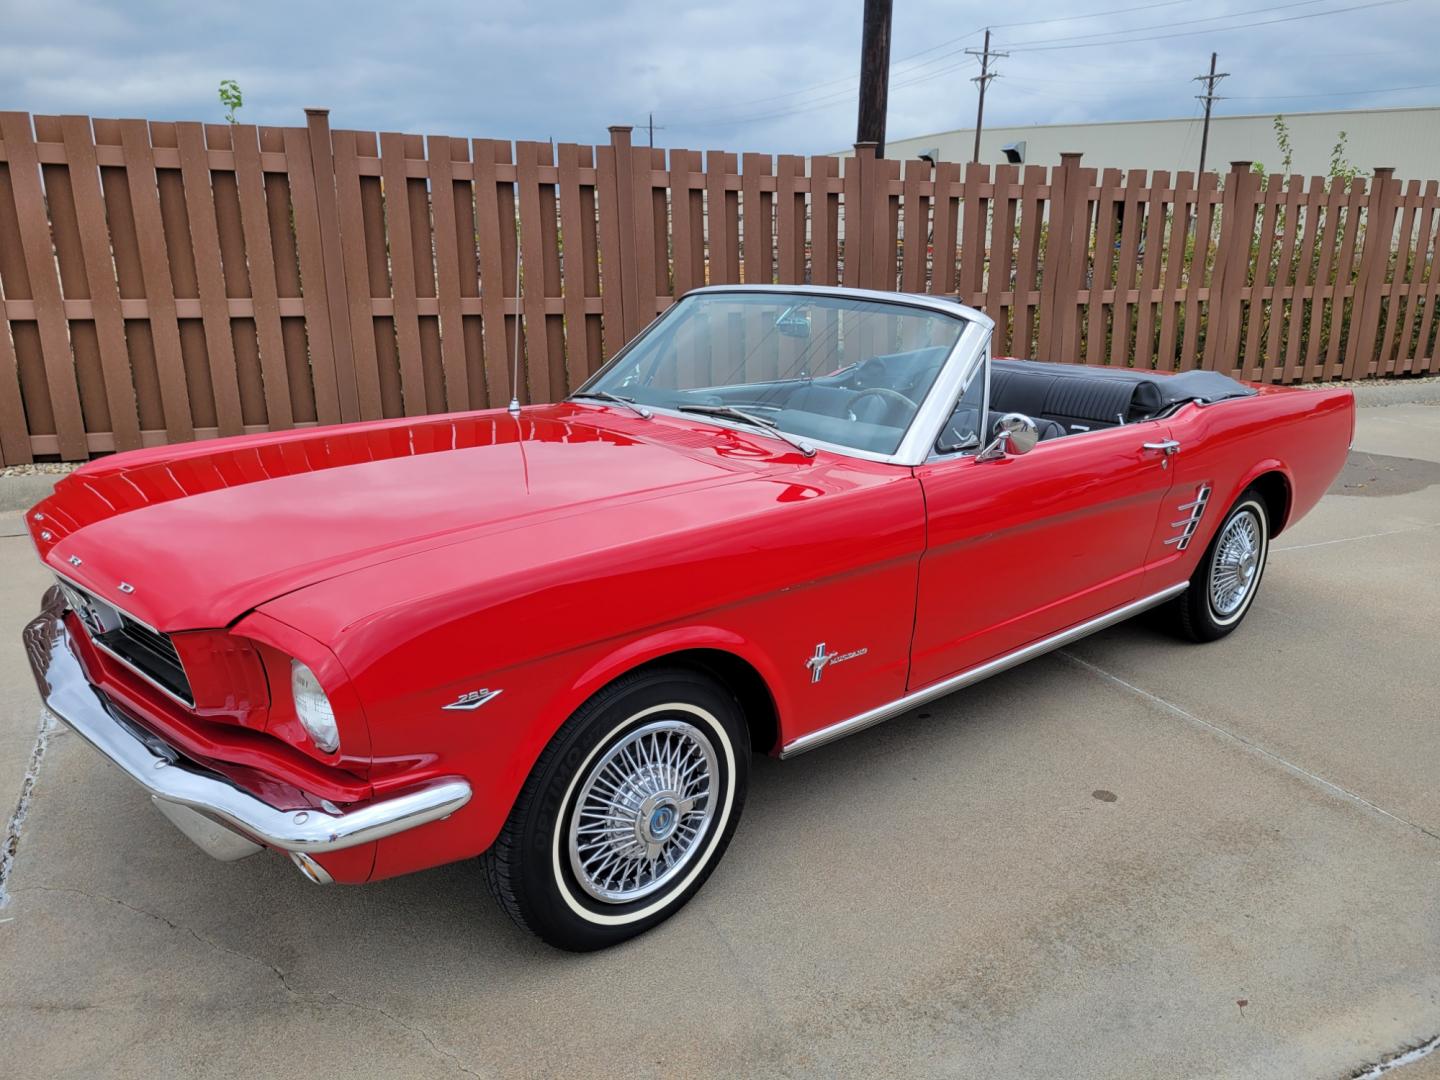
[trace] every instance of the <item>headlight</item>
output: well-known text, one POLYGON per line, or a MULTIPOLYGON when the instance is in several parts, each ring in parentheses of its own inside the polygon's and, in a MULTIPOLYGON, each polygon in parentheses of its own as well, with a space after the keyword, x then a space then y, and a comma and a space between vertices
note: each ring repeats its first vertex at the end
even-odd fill
POLYGON ((307 733, 319 749, 327 753, 333 752, 338 748, 339 740, 338 729, 332 707, 318 680, 310 669, 298 660, 291 660, 292 695, 297 717, 307 733))

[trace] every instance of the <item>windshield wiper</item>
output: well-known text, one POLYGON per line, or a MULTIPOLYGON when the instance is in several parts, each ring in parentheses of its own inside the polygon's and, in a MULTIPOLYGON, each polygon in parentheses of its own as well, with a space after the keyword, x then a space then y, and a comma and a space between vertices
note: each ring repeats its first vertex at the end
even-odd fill
POLYGON ((792 445, 808 458, 816 455, 815 448, 802 439, 782 430, 775 421, 732 406, 721 405, 682 404, 675 406, 679 411, 703 414, 737 420, 760 428, 792 445))
POLYGON ((570 399, 590 399, 603 401, 620 405, 633 411, 646 420, 653 418, 653 412, 645 407, 636 403, 633 398, 622 396, 603 390, 590 390, 588 391, 578 391, 569 395, 570 399))

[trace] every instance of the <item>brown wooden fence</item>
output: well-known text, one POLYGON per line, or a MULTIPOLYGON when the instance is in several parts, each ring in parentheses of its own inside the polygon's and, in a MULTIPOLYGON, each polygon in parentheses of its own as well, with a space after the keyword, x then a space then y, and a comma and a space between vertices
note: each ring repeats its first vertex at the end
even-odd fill
POLYGON ((1239 162, 1225 176, 1093 170, 1068 154, 1056 168, 885 161, 863 145, 848 159, 635 148, 625 127, 599 147, 330 130, 325 110, 309 110, 306 127, 280 128, 0 114, 0 465, 56 456, 74 461, 99 452, 257 430, 504 405, 518 322, 522 402, 562 397, 683 291, 713 282, 807 282, 953 294, 997 319, 997 353, 1178 370, 1202 366, 1274 383, 1440 371, 1437 349, 1437 181, 1401 183, 1379 168, 1373 181, 1259 177, 1239 162))

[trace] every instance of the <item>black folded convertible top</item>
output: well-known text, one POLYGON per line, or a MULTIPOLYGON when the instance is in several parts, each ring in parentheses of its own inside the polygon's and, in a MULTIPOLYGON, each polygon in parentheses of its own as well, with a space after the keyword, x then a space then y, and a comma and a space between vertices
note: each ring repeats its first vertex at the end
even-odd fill
POLYGON ((1256 390, 1218 372, 1205 370, 1194 370, 1175 374, 1141 369, 1098 367, 1040 361, 996 358, 992 363, 992 371, 1020 376, 1041 374, 1045 376, 1086 381, 1097 387, 1118 382, 1132 387, 1131 403, 1134 411, 1154 415, 1183 402, 1209 402, 1254 395, 1256 390))

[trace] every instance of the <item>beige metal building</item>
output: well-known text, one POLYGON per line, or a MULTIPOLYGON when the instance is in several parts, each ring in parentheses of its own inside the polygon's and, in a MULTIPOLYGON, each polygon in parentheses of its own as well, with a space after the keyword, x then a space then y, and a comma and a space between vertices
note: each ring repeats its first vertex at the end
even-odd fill
MULTIPOLYGON (((985 128, 981 141, 981 161, 992 164, 1013 160, 1004 151, 1008 146, 1028 164, 1056 165, 1062 151, 1082 151, 1084 166, 1130 169, 1196 170, 1202 133, 1200 118, 985 128)), ((1440 179, 1440 106, 1284 114, 1293 148, 1292 173, 1324 176, 1340 131, 1347 132, 1346 157, 1365 174, 1380 166, 1394 166, 1397 178, 1440 179)), ((1212 117, 1206 169, 1224 171, 1232 160, 1260 162, 1269 172, 1281 169, 1281 155, 1276 140, 1272 114, 1212 117)), ((900 159, 929 156, 939 160, 969 162, 975 141, 973 128, 890 140, 885 156, 900 159)))

